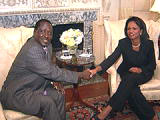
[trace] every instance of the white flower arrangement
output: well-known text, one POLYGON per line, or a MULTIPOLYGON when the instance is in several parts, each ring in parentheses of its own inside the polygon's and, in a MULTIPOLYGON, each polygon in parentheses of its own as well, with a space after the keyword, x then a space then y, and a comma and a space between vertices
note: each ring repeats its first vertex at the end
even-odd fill
POLYGON ((70 46, 70 47, 73 46, 80 44, 82 41, 83 36, 84 38, 83 32, 82 32, 78 29, 73 29, 71 28, 63 32, 60 38, 61 43, 65 45, 70 46))

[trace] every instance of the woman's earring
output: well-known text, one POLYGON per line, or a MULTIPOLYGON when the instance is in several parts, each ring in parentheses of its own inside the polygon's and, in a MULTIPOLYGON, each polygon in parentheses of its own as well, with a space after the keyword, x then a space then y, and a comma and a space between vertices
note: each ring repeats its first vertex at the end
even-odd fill
POLYGON ((140 37, 142 34, 143 33, 140 33, 140 37))

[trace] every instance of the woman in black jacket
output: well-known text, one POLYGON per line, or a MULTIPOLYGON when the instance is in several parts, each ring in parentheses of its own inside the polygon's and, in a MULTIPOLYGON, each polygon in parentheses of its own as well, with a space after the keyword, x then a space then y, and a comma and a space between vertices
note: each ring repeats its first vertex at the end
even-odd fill
POLYGON ((116 92, 111 98, 109 101, 107 106, 97 115, 92 118, 92 120, 102 120, 106 118, 111 111, 120 111, 123 107, 127 99, 129 105, 131 108, 133 110, 140 120, 158 120, 157 116, 154 111, 152 107, 148 104, 147 100, 141 92, 139 85, 143 84, 149 81, 152 77, 154 73, 154 71, 156 67, 156 62, 155 58, 153 41, 149 40, 149 36, 146 29, 146 25, 143 20, 137 17, 134 16, 129 18, 126 22, 125 28, 124 29, 125 35, 126 37, 120 40, 119 41, 118 45, 112 54, 106 59, 98 66, 94 69, 90 71, 93 75, 100 71, 105 71, 116 62, 117 59, 122 55, 123 60, 119 67, 117 71, 121 77, 121 81, 116 92))

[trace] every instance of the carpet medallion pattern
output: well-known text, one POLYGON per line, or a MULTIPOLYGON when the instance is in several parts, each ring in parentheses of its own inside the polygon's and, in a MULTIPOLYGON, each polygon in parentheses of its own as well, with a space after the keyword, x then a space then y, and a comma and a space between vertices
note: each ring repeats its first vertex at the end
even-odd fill
MULTIPOLYGON (((97 114, 92 109, 85 106, 79 105, 78 103, 74 105, 75 106, 71 108, 69 112, 67 112, 67 120, 90 120, 91 117, 95 114, 97 114)), ((108 119, 105 120, 138 120, 138 118, 136 116, 130 109, 127 105, 128 104, 126 104, 122 112, 112 113, 114 114, 110 115, 110 118, 108 119)), ((100 97, 88 99, 84 101, 88 102, 90 104, 94 105, 95 107, 102 106, 102 107, 107 105, 106 104, 109 98, 108 96, 100 96, 100 97)), ((160 101, 149 101, 151 105, 152 105, 154 109, 158 114, 160 117, 160 101)))

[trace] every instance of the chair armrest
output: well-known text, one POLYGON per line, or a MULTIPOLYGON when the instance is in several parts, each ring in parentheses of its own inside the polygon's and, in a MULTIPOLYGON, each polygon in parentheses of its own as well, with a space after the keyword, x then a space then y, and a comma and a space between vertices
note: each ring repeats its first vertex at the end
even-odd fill
POLYGON ((156 69, 154 73, 154 78, 160 80, 160 60, 157 60, 156 63, 157 64, 156 69))
POLYGON ((116 70, 113 64, 106 72, 109 74, 115 74, 116 72, 116 70))
POLYGON ((0 120, 6 120, 5 116, 4 115, 3 109, 0 101, 0 120))
POLYGON ((115 92, 117 89, 117 75, 118 75, 115 67, 113 66, 115 65, 112 66, 106 71, 109 75, 108 79, 110 91, 110 96, 112 96, 115 92))

